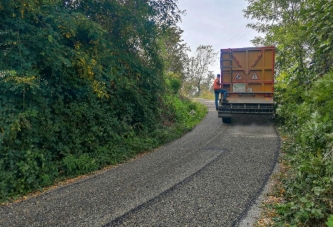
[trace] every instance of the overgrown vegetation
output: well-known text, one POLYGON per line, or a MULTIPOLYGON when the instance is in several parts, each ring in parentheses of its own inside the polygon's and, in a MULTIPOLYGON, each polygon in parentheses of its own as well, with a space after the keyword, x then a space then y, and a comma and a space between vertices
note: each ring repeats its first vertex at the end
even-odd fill
POLYGON ((270 226, 332 226, 333 202, 333 79, 333 36, 331 30, 331 24, 333 13, 333 2, 326 0, 279 1, 263 0, 251 0, 248 7, 245 11, 246 16, 258 19, 259 23, 249 25, 255 29, 266 34, 265 38, 258 38, 253 41, 258 45, 275 45, 277 49, 277 68, 275 92, 277 122, 281 133, 286 139, 283 145, 283 166, 287 167, 285 172, 279 178, 280 183, 276 196, 282 197, 266 207, 273 214, 270 226))
POLYGON ((0 202, 52 184, 58 180, 97 170, 107 165, 123 162, 140 152, 148 150, 179 136, 199 122, 205 114, 205 108, 197 103, 193 103, 179 95, 183 66, 176 60, 181 54, 184 47, 179 48, 180 32, 175 25, 181 14, 173 0, 130 1, 104 0, 99 1, 21 0, 3 0, 0 4, 0 139, 0 202), (168 45, 161 40, 173 37, 168 45))
MULTIPOLYGON (((286 138, 283 145, 283 165, 288 167, 286 172, 278 178, 282 184, 280 189, 283 202, 278 203, 273 207, 279 215, 274 220, 277 225, 314 226, 323 226, 323 224, 333 212, 333 165, 332 144, 333 140, 332 103, 333 81, 333 73, 328 73, 322 78, 314 82, 312 87, 308 89, 306 93, 302 93, 303 102, 300 104, 291 100, 288 101, 288 105, 281 105, 277 112, 281 116, 288 116, 288 119, 282 119, 285 125, 281 125, 280 131, 285 134, 286 138)), ((290 86, 284 92, 288 93, 292 91, 290 86)))

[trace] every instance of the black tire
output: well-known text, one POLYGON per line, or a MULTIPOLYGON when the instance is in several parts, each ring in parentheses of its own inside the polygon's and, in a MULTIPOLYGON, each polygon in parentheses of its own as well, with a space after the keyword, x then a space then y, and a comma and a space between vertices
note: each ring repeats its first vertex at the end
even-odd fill
POLYGON ((225 123, 231 123, 231 118, 222 118, 222 122, 225 123))

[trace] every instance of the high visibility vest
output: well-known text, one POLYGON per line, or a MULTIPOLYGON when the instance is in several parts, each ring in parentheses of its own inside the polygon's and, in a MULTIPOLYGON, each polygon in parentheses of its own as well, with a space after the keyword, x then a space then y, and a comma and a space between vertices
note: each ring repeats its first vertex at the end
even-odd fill
POLYGON ((218 90, 222 88, 221 87, 219 84, 220 82, 220 78, 216 78, 214 81, 213 88, 214 90, 218 90))

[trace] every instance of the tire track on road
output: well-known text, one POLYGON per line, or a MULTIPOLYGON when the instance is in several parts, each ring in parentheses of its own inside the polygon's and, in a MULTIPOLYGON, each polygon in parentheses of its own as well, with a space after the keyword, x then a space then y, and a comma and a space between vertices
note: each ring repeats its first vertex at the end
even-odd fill
POLYGON ((221 150, 222 153, 213 160, 194 173, 175 185, 159 194, 153 198, 142 204, 129 211, 123 215, 118 217, 105 225, 102 227, 112 227, 120 225, 124 222, 125 219, 142 209, 144 209, 153 204, 155 204, 162 200, 161 199, 161 198, 188 183, 192 180, 208 167, 221 158, 229 151, 226 150, 221 150))

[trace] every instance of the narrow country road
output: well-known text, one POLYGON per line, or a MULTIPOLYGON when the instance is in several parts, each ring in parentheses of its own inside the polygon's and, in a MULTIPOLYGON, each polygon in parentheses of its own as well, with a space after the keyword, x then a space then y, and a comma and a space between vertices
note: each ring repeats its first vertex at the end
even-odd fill
POLYGON ((162 147, 142 157, 75 183, 55 189, 36 197, 22 202, 0 207, 0 226, 76 226, 98 227, 107 226, 212 226, 220 227, 236 226, 261 191, 275 165, 279 150, 279 138, 272 124, 263 117, 253 123, 247 120, 239 119, 229 125, 224 124, 217 116, 213 101, 202 100, 209 108, 209 112, 203 121, 192 131, 181 138, 162 147))

